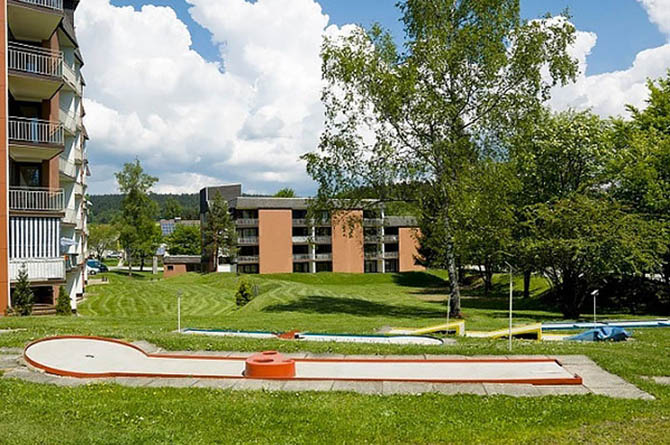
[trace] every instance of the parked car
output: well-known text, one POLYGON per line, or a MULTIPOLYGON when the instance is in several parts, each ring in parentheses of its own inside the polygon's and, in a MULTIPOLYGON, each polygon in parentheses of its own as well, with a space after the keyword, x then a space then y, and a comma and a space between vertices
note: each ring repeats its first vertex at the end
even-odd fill
POLYGON ((96 275, 96 274, 100 273, 100 269, 98 269, 94 267, 92 267, 87 264, 86 266, 87 274, 90 276, 96 275))
POLYGON ((87 262, 87 266, 88 266, 93 269, 97 269, 98 272, 106 272, 109 270, 107 266, 103 263, 96 259, 88 259, 87 262))
POLYGON ((113 251, 106 254, 107 259, 108 258, 119 259, 122 257, 122 253, 120 252, 113 251))

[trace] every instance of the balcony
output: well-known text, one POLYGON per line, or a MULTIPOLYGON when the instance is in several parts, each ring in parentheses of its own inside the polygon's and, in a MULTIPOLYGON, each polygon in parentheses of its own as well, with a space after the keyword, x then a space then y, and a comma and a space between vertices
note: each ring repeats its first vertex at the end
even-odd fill
POLYGON ((11 259, 9 266, 10 282, 17 282, 20 270, 25 266, 30 282, 64 281, 66 269, 64 258, 24 258, 20 259, 11 259))
POLYGON ((63 189, 36 188, 10 187, 9 194, 9 207, 11 211, 40 212, 63 212, 64 208, 64 193, 63 189))
POLYGON ((77 268, 79 264, 78 261, 78 256, 75 252, 75 254, 69 254, 65 255, 64 259, 65 265, 65 270, 66 272, 70 272, 76 268, 77 268))
POLYGON ((373 252, 365 252, 364 254, 364 258, 372 260, 373 259, 378 259, 382 257, 382 253, 377 251, 373 252))
POLYGON ((383 238, 379 235, 365 235, 364 237, 364 241, 367 243, 380 243, 382 239, 383 238))
POLYGON ((257 226, 258 224, 258 219, 256 218, 240 218, 235 220, 236 225, 239 226, 257 226))
POLYGON ((319 244, 331 244, 332 242, 332 237, 330 236, 318 236, 314 237, 314 243, 319 244))
POLYGON ((259 256, 238 256, 238 264, 249 264, 258 263, 259 261, 259 256))
POLYGON ((398 235, 386 235, 383 237, 383 241, 386 243, 397 243, 398 241, 398 235))
POLYGON ((296 262, 301 262, 310 261, 312 258, 313 257, 309 254, 293 254, 293 260, 296 262))
POLYGON ((257 245, 258 243, 258 237, 238 237, 237 241, 238 245, 257 245))
POLYGON ((76 226, 79 219, 79 212, 75 209, 74 209, 69 208, 65 209, 65 215, 62 220, 62 223, 67 225, 76 226))
POLYGON ((292 221, 292 225, 295 227, 302 227, 307 226, 307 220, 303 218, 299 218, 301 219, 293 219, 292 221))
POLYGON ((84 185, 78 182, 77 181, 74 185, 74 191, 75 197, 81 198, 84 194, 84 185))
POLYGON ((8 118, 8 127, 10 150, 12 158, 16 161, 21 162, 41 162, 52 158, 64 150, 64 135, 62 123, 31 118, 15 117, 8 118))
POLYGON ((383 219, 381 218, 365 218, 363 221, 363 225, 366 226, 379 226, 383 225, 383 219))
POLYGON ((383 256, 384 259, 396 259, 399 257, 399 253, 397 252, 385 252, 383 256))
POLYGON ((308 244, 310 239, 310 237, 308 236, 293 236, 292 239, 293 244, 308 244))
POLYGON ((71 180, 75 180, 77 176, 77 169, 76 165, 72 162, 59 156, 59 169, 61 176, 65 176, 71 180))
POLYGON ((56 29, 63 15, 63 0, 9 0, 7 3, 7 22, 14 37, 19 40, 33 40, 41 41, 48 40, 56 29))
POLYGON ((74 91, 77 95, 81 96, 82 92, 82 85, 81 76, 77 72, 76 68, 70 67, 67 63, 63 63, 62 67, 63 79, 65 82, 65 86, 72 91, 74 91))
POLYGON ((13 96, 18 100, 30 100, 34 101, 50 99, 61 86, 63 81, 63 62, 62 53, 43 48, 14 42, 10 42, 8 46, 7 61, 9 80, 9 88, 13 96))
POLYGON ((315 258, 317 261, 322 260, 332 260, 332 253, 321 253, 315 255, 315 258))
POLYGON ((81 124, 81 119, 78 119, 75 113, 61 108, 59 111, 59 119, 63 126, 65 130, 72 135, 76 134, 78 129, 81 124))

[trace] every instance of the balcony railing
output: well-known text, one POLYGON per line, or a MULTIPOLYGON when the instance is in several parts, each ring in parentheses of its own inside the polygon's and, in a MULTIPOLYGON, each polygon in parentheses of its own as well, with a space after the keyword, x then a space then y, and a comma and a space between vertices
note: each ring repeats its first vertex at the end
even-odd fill
POLYGON ((241 226, 254 226, 258 225, 258 219, 252 218, 240 218, 235 220, 236 225, 241 226))
POLYGON ((295 243, 301 244, 304 244, 309 242, 309 237, 307 236, 294 236, 292 237, 292 241, 295 245, 295 243))
POLYGON ((75 196, 83 196, 84 192, 84 188, 83 184, 76 182, 73 187, 75 196))
POLYGON ((316 260, 331 260, 332 258, 332 253, 322 253, 320 254, 316 254, 315 257, 316 260))
POLYGON ((238 237, 237 241, 239 245, 240 244, 244 244, 248 245, 253 244, 258 244, 258 237, 238 237))
POLYGON ((9 132, 9 140, 39 144, 64 145, 64 140, 63 125, 59 122, 55 122, 32 118, 10 117, 8 122, 9 132))
POLYGON ((79 125, 77 117, 74 113, 67 110, 59 109, 59 118, 64 127, 71 133, 76 133, 78 125, 79 125))
POLYGON ((318 244, 330 244, 332 241, 332 237, 330 236, 318 236, 314 237, 314 242, 318 244))
POLYGON ((374 226, 381 226, 383 223, 383 219, 379 218, 365 218, 363 221, 364 226, 365 225, 374 226))
POLYGON ((79 94, 81 94, 81 77, 77 73, 75 68, 71 67, 66 63, 63 63, 62 66, 63 79, 68 83, 73 90, 79 94))
POLYGON ((399 257, 399 253, 397 252, 385 252, 383 256, 386 259, 396 259, 399 257))
POLYGON ((259 261, 259 257, 257 256, 238 256, 238 263, 242 264, 245 263, 258 263, 259 261))
POLYGON ((72 225, 76 225, 79 218, 79 212, 75 209, 74 209, 69 208, 65 209, 65 215, 63 219, 63 223, 72 225))
POLYGON ((364 241, 370 243, 379 243, 381 240, 382 239, 380 235, 365 235, 364 237, 364 241))
POLYGON ((381 252, 365 252, 364 256, 366 260, 367 259, 376 259, 381 257, 381 252))
POLYGON ((61 78, 63 74, 63 57, 61 52, 46 49, 29 45, 12 42, 8 44, 8 69, 34 74, 53 77, 61 78))
POLYGON ((312 259, 312 256, 309 254, 294 254, 293 256, 293 260, 296 261, 308 261, 312 259))
POLYGON ((383 238, 384 242, 389 243, 399 242, 398 241, 398 235, 385 235, 383 238))
POLYGON ((38 6, 50 9, 61 11, 63 10, 63 0, 18 0, 19 2, 38 6))
POLYGON ((303 218, 298 218, 300 219, 293 219, 292 221, 292 225, 295 226, 306 226, 307 224, 307 220, 303 218))
POLYGON ((13 282, 18 280, 20 270, 25 266, 30 281, 60 281, 65 279, 65 258, 23 258, 21 259, 14 259, 10 260, 9 268, 10 280, 13 282))
POLYGON ((9 206, 10 210, 27 211, 48 211, 61 212, 64 208, 64 189, 34 188, 10 187, 9 194, 9 206))
POLYGON ((59 170, 65 175, 72 178, 76 178, 77 172, 76 165, 72 162, 59 156, 59 170))

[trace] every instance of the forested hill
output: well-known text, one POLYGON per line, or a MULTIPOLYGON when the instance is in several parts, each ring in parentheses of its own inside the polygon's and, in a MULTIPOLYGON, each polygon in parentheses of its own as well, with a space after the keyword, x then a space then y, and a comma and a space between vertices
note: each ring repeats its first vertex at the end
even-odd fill
MULTIPOLYGON (((157 194, 151 193, 150 198, 158 204, 159 212, 156 218, 171 218, 178 216, 184 219, 199 219, 199 194, 157 194)), ((105 195, 90 195, 89 199, 92 204, 90 215, 90 222, 95 223, 111 223, 114 217, 120 211, 123 194, 107 194, 105 195)))

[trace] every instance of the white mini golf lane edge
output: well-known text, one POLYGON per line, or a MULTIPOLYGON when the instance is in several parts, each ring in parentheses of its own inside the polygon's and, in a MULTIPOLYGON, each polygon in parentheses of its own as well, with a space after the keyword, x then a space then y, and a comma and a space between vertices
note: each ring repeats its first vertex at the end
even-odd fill
MULTIPOLYGON (((292 380, 394 381, 403 382, 462 383, 499 383, 545 385, 581 385, 582 379, 564 368, 557 360, 546 358, 511 359, 503 357, 482 359, 357 359, 309 358, 295 359, 296 375, 292 380)), ((129 377, 177 378, 186 377, 232 379, 246 379, 243 375, 246 357, 173 355, 169 354, 147 354, 137 346, 114 339, 91 337, 68 336, 41 339, 29 344, 24 351, 24 358, 32 366, 55 375, 84 378, 129 377)))

